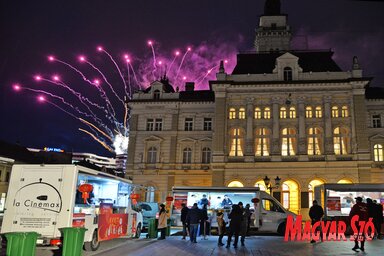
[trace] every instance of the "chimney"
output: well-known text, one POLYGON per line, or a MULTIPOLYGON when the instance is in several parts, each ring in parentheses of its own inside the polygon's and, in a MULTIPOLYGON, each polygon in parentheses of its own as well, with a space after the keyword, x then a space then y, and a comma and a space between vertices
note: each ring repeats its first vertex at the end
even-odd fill
POLYGON ((195 86, 194 82, 186 82, 185 85, 185 91, 194 91, 194 84, 195 86))

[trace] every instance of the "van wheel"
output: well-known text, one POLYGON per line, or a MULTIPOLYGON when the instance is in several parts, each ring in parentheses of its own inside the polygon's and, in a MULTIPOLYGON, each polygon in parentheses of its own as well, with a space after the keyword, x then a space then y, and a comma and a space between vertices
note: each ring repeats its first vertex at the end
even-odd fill
POLYGON ((139 223, 136 229, 135 238, 140 238, 141 234, 141 223, 139 223))
POLYGON ((99 248, 100 244, 100 241, 98 239, 98 234, 96 229, 93 234, 92 239, 90 242, 85 242, 84 245, 84 249, 87 251, 95 251, 99 248))
POLYGON ((277 232, 280 236, 284 236, 285 235, 286 223, 287 222, 285 222, 281 223, 278 227, 277 232))

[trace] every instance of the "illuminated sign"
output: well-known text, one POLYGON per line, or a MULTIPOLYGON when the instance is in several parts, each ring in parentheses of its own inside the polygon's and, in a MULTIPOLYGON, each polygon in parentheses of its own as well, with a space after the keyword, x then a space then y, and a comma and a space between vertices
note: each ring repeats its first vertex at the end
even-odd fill
POLYGON ((44 147, 44 151, 51 152, 64 152, 64 150, 57 148, 48 147, 44 147))

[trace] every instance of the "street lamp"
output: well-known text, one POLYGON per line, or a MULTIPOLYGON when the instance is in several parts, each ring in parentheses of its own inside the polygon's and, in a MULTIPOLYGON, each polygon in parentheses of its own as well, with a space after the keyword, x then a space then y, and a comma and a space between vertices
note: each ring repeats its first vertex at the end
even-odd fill
MULTIPOLYGON (((272 194, 272 189, 273 189, 271 184, 270 183, 270 178, 267 176, 265 176, 265 178, 263 180, 267 189, 269 190, 270 194, 272 194)), ((275 180, 275 189, 278 189, 280 185, 280 180, 282 179, 277 176, 274 180, 275 180)))

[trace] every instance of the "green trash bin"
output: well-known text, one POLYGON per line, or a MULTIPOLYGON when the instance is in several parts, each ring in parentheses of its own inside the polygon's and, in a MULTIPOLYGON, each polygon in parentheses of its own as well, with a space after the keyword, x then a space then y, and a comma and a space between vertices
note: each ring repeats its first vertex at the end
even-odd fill
POLYGON ((7 244, 6 253, 7 256, 35 256, 36 244, 37 239, 40 235, 38 233, 34 232, 9 232, 11 233, 6 233, 4 234, 7 240, 7 244))
POLYGON ((83 247, 84 241, 84 236, 87 229, 86 228, 78 227, 64 227, 66 228, 61 228, 59 229, 63 236, 63 240, 62 255, 65 256, 81 256, 82 254, 83 247))
POLYGON ((148 224, 148 238, 157 238, 158 236, 157 223, 157 219, 153 218, 151 219, 149 219, 148 224))

